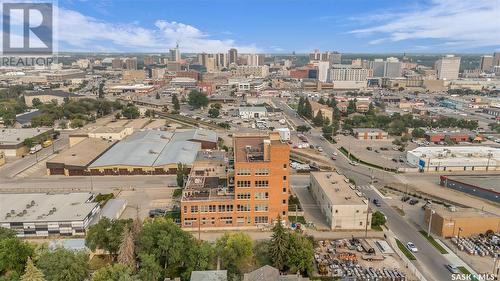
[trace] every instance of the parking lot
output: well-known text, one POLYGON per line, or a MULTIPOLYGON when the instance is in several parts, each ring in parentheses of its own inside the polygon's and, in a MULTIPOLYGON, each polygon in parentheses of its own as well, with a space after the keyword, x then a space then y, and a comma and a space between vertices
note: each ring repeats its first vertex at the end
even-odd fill
MULTIPOLYGON (((371 163, 385 167, 393 168, 406 167, 410 167, 405 163, 406 151, 402 152, 398 150, 396 145, 392 144, 393 139, 372 141, 366 140, 359 140, 351 136, 339 135, 337 142, 338 147, 343 147, 348 150, 359 159, 371 163)), ((405 150, 411 150, 417 147, 417 145, 413 143, 409 142, 405 150)))

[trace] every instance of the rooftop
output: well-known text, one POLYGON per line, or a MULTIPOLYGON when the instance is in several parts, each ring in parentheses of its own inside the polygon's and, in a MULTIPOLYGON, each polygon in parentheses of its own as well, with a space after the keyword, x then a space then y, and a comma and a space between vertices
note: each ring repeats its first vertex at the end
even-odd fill
POLYGON ((470 185, 485 189, 487 189, 498 192, 500 193, 500 174, 490 174, 488 175, 451 175, 445 176, 451 180, 461 182, 470 185))
POLYGON ((55 157, 47 161, 47 166, 55 164, 63 164, 71 166, 87 167, 90 163, 110 147, 115 144, 116 141, 104 140, 97 138, 88 138, 60 153, 55 157))
POLYGON ((448 219, 459 218, 466 218, 489 217, 496 217, 500 219, 500 217, 497 215, 479 210, 480 209, 471 208, 467 208, 453 207, 452 209, 444 207, 444 206, 433 205, 431 210, 437 211, 435 212, 444 218, 448 219))
POLYGON ((267 143, 271 146, 276 145, 288 145, 281 142, 278 131, 273 133, 251 133, 245 134, 241 133, 233 135, 233 145, 235 160, 237 162, 249 162, 268 161, 264 159, 264 144, 267 143))
POLYGON ((355 185, 347 183, 346 180, 347 178, 335 172, 312 172, 311 175, 319 184, 333 205, 366 205, 367 203, 361 192, 355 189, 355 185))
POLYGON ((0 222, 41 222, 80 221, 86 218, 99 203, 88 201, 95 196, 91 193, 73 193, 57 194, 35 193, 24 193, 22 194, 3 194, 0 197, 0 222))
POLYGON ((35 137, 47 132, 54 130, 51 128, 0 128, 0 145, 13 145, 21 143, 26 139, 35 137))
POLYGON ((205 271, 192 271, 190 281, 227 281, 227 270, 209 270, 205 271))
POLYGON ((385 133, 385 131, 381 129, 375 128, 356 128, 352 130, 356 133, 375 132, 380 133, 385 133))
POLYGON ((93 167, 114 166, 117 165, 150 167, 161 166, 175 163, 192 164, 201 148, 201 144, 197 141, 217 141, 217 136, 214 132, 198 129, 193 130, 181 130, 173 132, 168 132, 156 130, 145 130, 134 133, 125 139, 116 144, 90 166, 93 167))
POLYGON ((25 96, 37 96, 48 95, 56 97, 63 97, 61 98, 68 97, 78 97, 81 95, 72 94, 74 93, 67 92, 60 90, 45 90, 41 91, 29 91, 24 93, 25 96))

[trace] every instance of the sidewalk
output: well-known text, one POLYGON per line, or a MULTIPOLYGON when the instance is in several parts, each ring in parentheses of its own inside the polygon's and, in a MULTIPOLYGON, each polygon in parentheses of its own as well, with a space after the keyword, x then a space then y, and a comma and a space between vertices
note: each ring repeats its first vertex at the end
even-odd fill
POLYGON ((473 274, 477 274, 477 272, 473 269, 459 257, 455 254, 453 250, 451 249, 444 243, 438 238, 434 240, 441 245, 448 253, 449 254, 443 254, 444 257, 452 264, 458 267, 461 266, 465 267, 469 272, 473 274))

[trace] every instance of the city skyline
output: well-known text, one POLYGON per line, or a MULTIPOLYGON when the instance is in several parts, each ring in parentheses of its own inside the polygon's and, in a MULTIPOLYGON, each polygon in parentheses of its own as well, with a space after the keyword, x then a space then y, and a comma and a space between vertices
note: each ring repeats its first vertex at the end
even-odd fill
POLYGON ((391 1, 377 1, 376 5, 367 1, 325 3, 320 1, 307 2, 293 1, 289 2, 275 1, 268 3, 258 1, 244 7, 234 6, 233 10, 227 1, 198 1, 147 1, 143 2, 123 1, 65 1, 58 1, 59 37, 59 52, 166 52, 178 42, 183 53, 212 52, 226 52, 231 48, 237 48, 240 53, 306 53, 315 49, 332 50, 348 53, 489 53, 500 49, 500 39, 492 35, 500 33, 500 24, 495 24, 500 8, 497 1, 475 1, 471 4, 448 0, 418 1, 402 4, 391 1))

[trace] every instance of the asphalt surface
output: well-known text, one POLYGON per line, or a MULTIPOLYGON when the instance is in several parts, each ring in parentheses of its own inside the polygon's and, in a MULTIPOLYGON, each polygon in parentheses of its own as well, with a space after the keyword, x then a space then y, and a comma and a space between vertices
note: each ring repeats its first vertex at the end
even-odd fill
MULTIPOLYGON (((379 210, 385 214, 388 220, 387 225, 400 241, 404 244, 410 241, 414 243, 419 251, 413 255, 418 259, 412 262, 424 276, 429 280, 434 280, 438 281, 451 280, 451 273, 444 267, 448 262, 446 258, 435 249, 418 231, 419 230, 407 221, 381 198, 373 189, 370 188, 361 190, 370 200, 370 206, 372 209, 379 210), (381 207, 377 207, 372 203, 374 199, 378 199, 381 203, 381 207)), ((349 178, 355 180, 357 186, 365 186, 370 185, 373 181, 377 181, 381 186, 385 183, 401 181, 401 176, 361 165, 356 166, 350 165, 348 159, 330 143, 321 137, 321 131, 317 129, 312 129, 309 133, 305 134, 310 144, 317 145, 322 147, 327 156, 331 156, 334 152, 337 153, 337 160, 331 162, 336 168, 349 178)), ((284 111, 288 119, 297 126, 309 124, 295 114, 295 111, 283 102, 275 99, 273 102, 284 111)))

